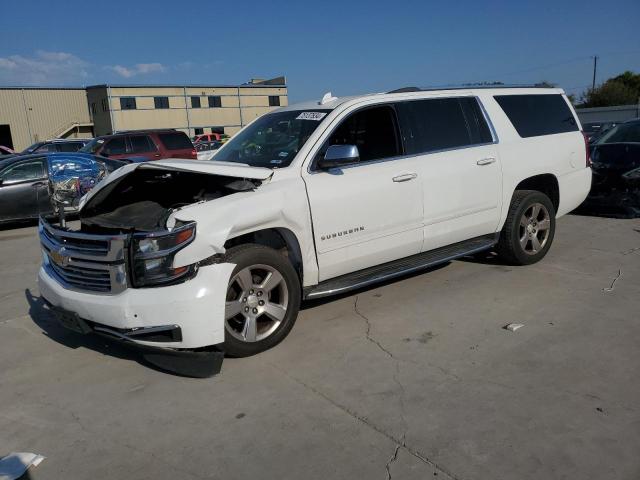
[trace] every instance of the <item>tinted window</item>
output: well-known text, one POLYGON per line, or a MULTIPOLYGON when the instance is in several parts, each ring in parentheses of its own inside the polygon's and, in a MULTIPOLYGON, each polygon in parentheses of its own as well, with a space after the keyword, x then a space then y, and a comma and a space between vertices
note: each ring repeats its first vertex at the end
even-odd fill
POLYGON ((269 106, 280 106, 280 97, 278 96, 269 96, 269 106))
POLYGON ((510 120, 520 136, 524 138, 545 135, 574 131, 578 131, 577 123, 568 105, 561 95, 535 94, 537 95, 500 95, 494 97, 510 120))
POLYGON ((3 183, 8 184, 24 181, 40 179, 45 177, 44 166, 43 161, 34 161, 30 162, 21 163, 11 167, 3 172, 2 177, 3 183))
POLYGON ((191 99, 191 104, 192 108, 201 108, 201 101, 200 97, 194 96, 192 96, 191 99))
POLYGON ((67 143, 60 143, 56 144, 57 150, 57 151, 62 152, 75 152, 79 150, 79 149, 83 147, 83 144, 79 142, 71 142, 67 143))
POLYGON ((433 99, 405 102, 396 105, 403 120, 403 135, 405 139, 407 154, 414 154, 466 146, 473 144, 460 99, 456 98, 433 99))
POLYGON ((40 146, 33 150, 33 152, 43 153, 44 152, 56 152, 57 150, 55 145, 53 144, 45 144, 40 146))
POLYGON ((209 95, 208 100, 209 107, 213 108, 217 108, 221 107, 221 97, 219 96, 210 96, 209 95))
POLYGON ((467 123, 472 143, 475 144, 480 144, 493 142, 493 137, 491 131, 479 104, 477 98, 471 97, 463 97, 458 100, 460 100, 467 123))
POLYGON ((122 97, 121 96, 120 101, 121 110, 125 110, 136 109, 136 98, 134 97, 122 97))
POLYGON ((106 143, 104 148, 102 152, 108 155, 113 155, 122 154, 126 153, 126 144, 125 137, 117 137, 110 140, 106 143))
POLYGON ((156 109, 168 109, 169 107, 169 102, 168 97, 154 97, 154 105, 156 109))
POLYGON ((387 106, 380 106, 359 111, 349 116, 331 135, 321 154, 331 145, 357 145, 361 161, 367 161, 393 157, 401 154, 398 138, 394 112, 392 108, 387 106))
POLYGON ((204 133, 204 129, 202 128, 194 128, 194 133, 197 135, 202 135, 204 133))
POLYGON ((131 136, 130 139, 131 149, 132 153, 136 153, 156 151, 157 149, 150 138, 144 134, 140 136, 131 136))
POLYGON ((158 135, 160 139, 165 146, 168 150, 172 150, 193 149, 193 145, 185 133, 181 132, 176 132, 174 133, 162 133, 158 135))
POLYGON ((596 143, 598 144, 617 143, 640 143, 640 122, 633 122, 629 123, 623 123, 604 133, 596 143))

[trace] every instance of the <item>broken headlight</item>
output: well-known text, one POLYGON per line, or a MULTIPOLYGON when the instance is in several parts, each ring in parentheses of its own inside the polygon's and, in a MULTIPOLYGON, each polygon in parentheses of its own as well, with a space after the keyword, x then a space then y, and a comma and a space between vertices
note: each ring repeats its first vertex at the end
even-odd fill
POLYGON ((192 265, 173 268, 174 257, 177 252, 192 242, 196 233, 196 223, 192 222, 176 228, 172 231, 154 232, 146 234, 138 234, 134 235, 132 247, 132 270, 135 287, 153 286, 175 282, 194 273, 196 266, 192 265))

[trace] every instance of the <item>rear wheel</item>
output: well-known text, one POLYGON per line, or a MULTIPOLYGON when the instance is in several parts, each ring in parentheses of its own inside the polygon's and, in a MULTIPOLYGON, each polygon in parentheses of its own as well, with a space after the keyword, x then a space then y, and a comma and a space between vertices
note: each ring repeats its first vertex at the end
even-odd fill
POLYGON ((517 265, 526 265, 536 263, 544 257, 552 244, 555 232, 555 209, 550 199, 540 191, 522 190, 514 193, 509 212, 496 249, 500 256, 509 263, 517 265))
POLYGON ((232 356, 241 357, 253 355, 273 347, 285 338, 295 323, 300 305, 301 289, 297 273, 287 258, 273 249, 258 245, 251 244, 230 248, 225 256, 227 262, 236 264, 227 289, 225 315, 225 352, 232 356))

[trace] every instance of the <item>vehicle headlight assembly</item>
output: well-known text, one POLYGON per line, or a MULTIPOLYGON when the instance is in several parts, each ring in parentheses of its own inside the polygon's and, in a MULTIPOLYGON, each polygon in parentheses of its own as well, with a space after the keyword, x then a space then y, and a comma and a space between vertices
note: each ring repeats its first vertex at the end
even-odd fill
POLYGON ((197 267, 192 265, 173 268, 174 255, 193 241, 196 234, 196 225, 194 221, 176 228, 171 231, 153 232, 146 234, 134 234, 132 248, 132 274, 135 287, 158 286, 178 282, 194 273, 197 267))

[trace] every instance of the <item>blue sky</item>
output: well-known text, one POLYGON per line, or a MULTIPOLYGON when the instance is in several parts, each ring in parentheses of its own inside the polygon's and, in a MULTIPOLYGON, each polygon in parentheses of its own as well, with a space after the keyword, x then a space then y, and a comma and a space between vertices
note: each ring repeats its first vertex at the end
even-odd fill
POLYGON ((287 77, 291 101, 320 97, 326 90, 341 95, 388 90, 408 85, 429 86, 485 81, 502 81, 506 83, 530 83, 545 80, 559 84, 570 93, 579 93, 591 84, 592 55, 599 55, 598 81, 628 69, 640 73, 640 1, 594 2, 557 0, 553 2, 387 1, 299 1, 185 2, 157 0, 102 1, 0 0, 0 17, 4 22, 0 35, 0 85, 81 85, 103 83, 184 83, 239 84, 253 77, 266 78, 283 74, 287 77))

